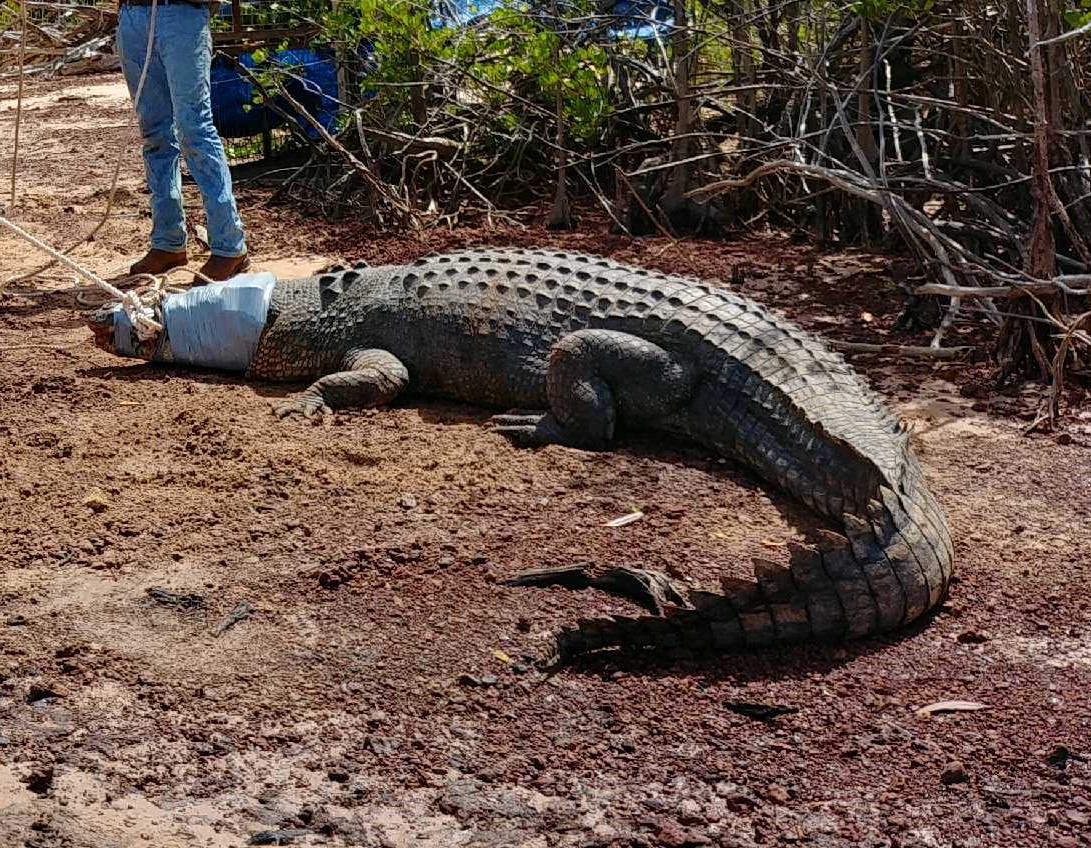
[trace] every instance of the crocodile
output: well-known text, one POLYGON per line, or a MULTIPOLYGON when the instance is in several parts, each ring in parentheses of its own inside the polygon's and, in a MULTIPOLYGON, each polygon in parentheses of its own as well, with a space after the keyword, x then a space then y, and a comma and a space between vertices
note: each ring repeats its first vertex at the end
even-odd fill
MULTIPOLYGON (((479 249, 433 256, 405 265, 343 268, 304 279, 275 281, 255 318, 243 374, 252 381, 313 383, 273 405, 277 416, 320 417, 334 410, 383 405, 404 394, 450 399, 493 408, 492 427, 519 446, 563 445, 586 450, 607 450, 621 427, 693 442, 745 467, 838 529, 818 531, 810 544, 792 544, 788 565, 755 559, 753 579, 724 578, 718 591, 689 589, 657 573, 627 566, 603 571, 576 566, 530 572, 511 578, 510 585, 591 585, 632 595, 649 607, 648 614, 585 619, 556 633, 553 656, 559 661, 607 648, 719 651, 810 641, 843 641, 893 631, 923 617, 945 599, 952 576, 953 546, 944 511, 930 490, 910 444, 908 430, 842 358, 817 338, 762 305, 719 286, 584 255, 545 250, 479 249)), ((151 340, 127 335, 119 308, 91 319, 97 344, 108 351, 152 360, 214 367, 209 354, 179 356, 169 309, 160 310, 165 328, 151 340)), ((214 304, 230 284, 202 294, 214 304)))

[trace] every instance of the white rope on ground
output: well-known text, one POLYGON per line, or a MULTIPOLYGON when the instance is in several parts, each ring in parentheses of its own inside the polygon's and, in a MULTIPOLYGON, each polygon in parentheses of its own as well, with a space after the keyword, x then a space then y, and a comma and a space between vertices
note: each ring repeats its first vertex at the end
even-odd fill
POLYGON ((100 288, 124 308, 137 330, 138 336, 144 339, 152 337, 162 331, 163 326, 147 314, 161 298, 163 290, 157 279, 157 286, 143 287, 144 291, 139 293, 135 290, 122 291, 83 266, 50 246, 3 216, 0 216, 0 224, 50 257, 100 288))
MULTIPOLYGON (((167 278, 174 273, 188 273, 205 283, 219 282, 198 271, 191 271, 182 265, 158 275, 147 273, 127 276, 127 282, 147 280, 145 285, 126 288, 140 295, 153 290, 161 291, 164 295, 184 292, 188 288, 183 286, 167 286, 167 278)), ((80 286, 77 279, 74 283, 77 304, 86 309, 94 309, 101 308, 109 303, 109 296, 96 286, 80 286)), ((106 274, 109 279, 117 276, 121 268, 116 267, 106 274)))

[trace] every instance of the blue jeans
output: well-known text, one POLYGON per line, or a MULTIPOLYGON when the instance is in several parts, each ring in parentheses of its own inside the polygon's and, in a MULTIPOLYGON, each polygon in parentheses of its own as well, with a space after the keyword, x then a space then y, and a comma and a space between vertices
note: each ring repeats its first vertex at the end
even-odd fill
MULTIPOLYGON (((137 110, 143 138, 143 154, 147 181, 152 197, 152 247, 168 251, 182 251, 187 241, 182 195, 180 155, 184 155, 189 172, 200 189, 206 214, 210 248, 214 255, 233 257, 246 253, 244 234, 232 190, 231 178, 223 145, 213 124, 210 93, 211 36, 209 7, 171 4, 157 6, 151 58, 137 110)), ((122 4, 119 12, 117 38, 122 67, 131 96, 135 96, 147 53, 151 7, 122 4)))

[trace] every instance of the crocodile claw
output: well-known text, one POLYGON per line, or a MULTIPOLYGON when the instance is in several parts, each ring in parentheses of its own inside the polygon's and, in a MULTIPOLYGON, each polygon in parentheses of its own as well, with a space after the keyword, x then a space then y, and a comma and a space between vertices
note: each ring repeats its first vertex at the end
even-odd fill
POLYGON ((530 447, 541 446, 562 441, 560 429, 549 415, 544 413, 526 413, 514 412, 495 416, 490 419, 494 431, 503 436, 516 445, 522 447, 530 447))
POLYGON ((328 415, 332 415, 332 409, 319 397, 312 395, 302 395, 278 402, 273 405, 273 413, 282 420, 292 415, 299 415, 306 419, 317 422, 328 415))

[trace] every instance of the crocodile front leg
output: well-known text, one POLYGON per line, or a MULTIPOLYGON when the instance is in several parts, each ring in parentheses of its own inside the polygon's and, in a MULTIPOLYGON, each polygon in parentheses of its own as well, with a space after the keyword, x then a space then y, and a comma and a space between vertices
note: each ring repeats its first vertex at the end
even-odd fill
POLYGON ((379 349, 352 350, 346 355, 339 371, 323 376, 298 396, 274 404, 274 413, 282 419, 294 413, 309 418, 328 414, 337 409, 372 407, 388 403, 404 390, 409 378, 405 365, 390 352, 379 349))
POLYGON ((695 370, 686 360, 638 336, 607 330, 580 330, 565 336, 552 348, 546 376, 546 387, 550 410, 543 413, 512 413, 492 417, 497 431, 518 445, 529 446, 553 443, 594 450, 604 449, 613 438, 619 415, 632 424, 646 425, 674 414, 691 397, 695 381, 695 370))

